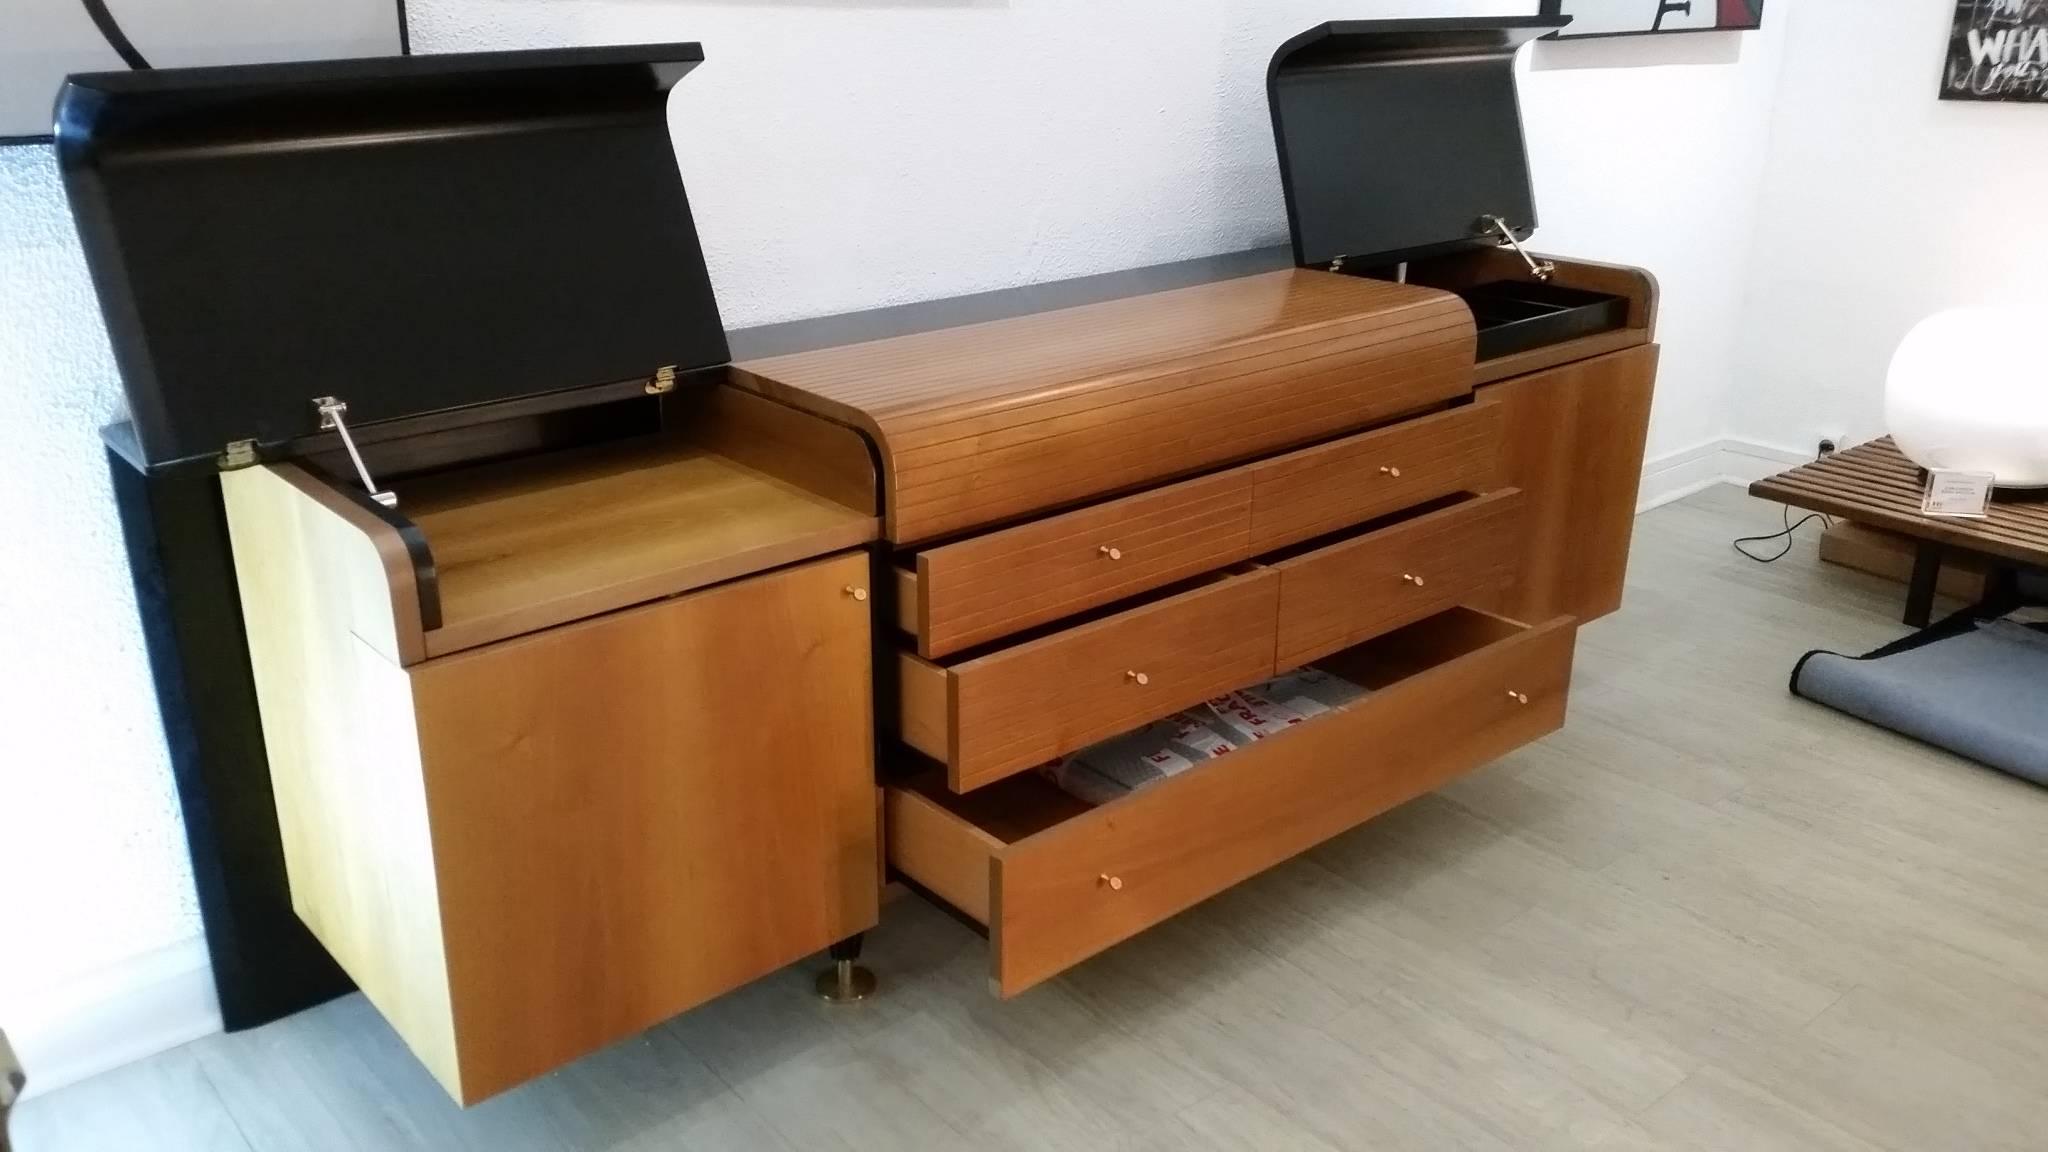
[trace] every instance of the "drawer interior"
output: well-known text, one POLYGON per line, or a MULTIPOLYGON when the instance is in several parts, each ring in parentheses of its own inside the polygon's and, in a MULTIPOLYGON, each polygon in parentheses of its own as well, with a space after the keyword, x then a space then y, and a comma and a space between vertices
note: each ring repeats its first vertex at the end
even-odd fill
MULTIPOLYGON (((1332 673, 1377 693, 1434 668, 1523 634, 1526 628, 1516 622, 1461 606, 1312 662, 1310 666, 1332 673)), ((963 794, 950 792, 943 772, 919 774, 902 787, 970 828, 985 849, 1000 850, 1098 809, 1065 791, 1037 771, 1022 773, 963 794)), ((1311 726, 1327 724, 1351 710, 1370 704, 1374 696, 1368 695, 1249 747, 1290 740, 1311 726)), ((1147 790, 1139 790, 1104 807, 1113 808, 1143 798, 1147 790)), ((1194 770, 1229 766, 1230 755, 1194 770)))

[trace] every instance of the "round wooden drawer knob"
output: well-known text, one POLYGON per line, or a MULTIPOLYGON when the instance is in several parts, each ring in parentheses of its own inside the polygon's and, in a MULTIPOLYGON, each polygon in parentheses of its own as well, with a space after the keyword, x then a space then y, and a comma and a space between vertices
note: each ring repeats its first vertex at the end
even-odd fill
POLYGON ((1100 555, 1113 561, 1119 560, 1123 557, 1120 549, 1108 545, 1104 545, 1099 548, 1100 555))
POLYGON ((1393 478, 1399 478, 1402 474, 1400 469, 1396 466, 1382 466, 1379 470, 1381 474, 1389 476, 1393 478))
POLYGON ((1529 703, 1529 698, 1527 694, 1510 689, 1507 693, 1508 697, 1513 700, 1518 704, 1525 705, 1529 703))
POLYGON ((1123 882, 1120 877, 1105 873, 1100 875, 1098 881, 1099 885, 1114 891, 1121 891, 1123 887, 1123 882))
POLYGON ((1423 577, 1411 574, 1404 573, 1402 577, 1403 581, 1418 587, 1424 586, 1426 582, 1423 577))
POLYGON ((1145 673, 1133 670, 1126 673, 1127 680, 1141 686, 1149 685, 1149 676, 1145 673))
POLYGON ((844 594, 857 601, 866 601, 868 597, 867 589, 855 586, 849 585, 844 588, 844 594))

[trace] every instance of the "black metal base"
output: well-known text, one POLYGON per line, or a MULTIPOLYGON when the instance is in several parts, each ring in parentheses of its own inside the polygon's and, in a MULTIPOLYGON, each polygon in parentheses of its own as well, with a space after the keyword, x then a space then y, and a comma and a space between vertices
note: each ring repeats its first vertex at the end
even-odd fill
MULTIPOLYGON (((1909 583, 1903 621, 1909 627, 1924 629, 1929 628, 1941 569, 1947 549, 1934 542, 1921 542, 1916 547, 1914 565, 1909 583)), ((1969 615, 1982 619, 1998 618, 2024 605, 2019 585, 2019 569, 2013 564, 1992 560, 1987 568, 1981 602, 1964 611, 1969 615)))
POLYGON ((177 792, 223 1025, 230 1031, 255 1027, 351 991, 351 981, 297 917, 291 903, 216 466, 209 461, 183 462, 142 470, 109 435, 108 466, 133 576, 140 619, 177 792))
POLYGON ((829 1003, 848 1004, 864 1001, 876 993, 878 982, 872 971, 856 963, 862 949, 863 935, 857 934, 831 946, 829 954, 834 963, 832 967, 818 974, 814 986, 817 995, 829 1003))

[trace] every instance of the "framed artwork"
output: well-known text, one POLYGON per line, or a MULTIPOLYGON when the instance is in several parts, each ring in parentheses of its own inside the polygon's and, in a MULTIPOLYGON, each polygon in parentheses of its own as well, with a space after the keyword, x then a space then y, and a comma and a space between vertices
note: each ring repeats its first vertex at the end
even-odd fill
POLYGON ((1542 0, 1541 14, 1572 16, 1572 24, 1554 34, 1552 38, 1567 39, 1644 34, 1758 29, 1761 25, 1764 0, 1542 0))
POLYGON ((47 141, 52 131, 52 105, 64 78, 73 73, 161 67, 292 61, 405 54, 407 46, 403 0, 4 0, 6 11, 0 29, 0 143, 47 141))
POLYGON ((2048 102, 2048 0, 1958 0, 1940 92, 1941 99, 2007 102, 2048 102))

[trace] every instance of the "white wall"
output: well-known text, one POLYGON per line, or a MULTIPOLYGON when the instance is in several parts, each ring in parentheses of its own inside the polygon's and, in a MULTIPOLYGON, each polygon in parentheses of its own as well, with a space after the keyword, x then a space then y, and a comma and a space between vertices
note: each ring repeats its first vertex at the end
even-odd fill
MULTIPOLYGON (((1283 39, 1330 17, 1528 13, 1531 0, 1266 0, 1140 0, 1109 4, 1051 0, 964 0, 922 4, 798 3, 736 4, 563 3, 558 0, 413 0, 414 47, 423 51, 662 39, 701 39, 708 61, 680 84, 672 109, 681 159, 730 327, 1015 285, 1287 240, 1264 91, 1265 64, 1283 39)), ((1539 248, 1652 267, 1665 289, 1664 362, 1649 451, 1653 457, 1722 436, 1731 369, 1727 352, 1737 315, 1781 37, 1775 24, 1761 33, 1538 45, 1526 55, 1522 82, 1542 221, 1539 248)))
MULTIPOLYGON (((73 1036, 92 1004, 119 999, 130 983, 166 979, 165 955, 186 957, 185 972, 202 956, 189 942, 200 929, 177 810, 97 429, 124 412, 119 383, 48 147, 0 148, 0 532, 0 844, 0 1021, 40 1081, 93 1067, 73 1036)), ((213 1022, 203 980, 180 985, 200 989, 199 1003, 187 998, 180 1038, 213 1022)))
POLYGON ((1757 256, 1739 338, 1738 387, 1729 414, 1737 436, 1809 451, 1823 434, 1859 440, 1883 433, 1882 383, 1891 355, 1912 323, 1944 307, 2018 297, 2048 297, 2048 230, 2037 219, 2048 196, 2048 106, 1942 102, 1936 96, 1954 4, 1932 0, 1801 0, 1788 6, 1790 39, 1760 203, 1757 256))
MULTIPOLYGON (((1079 275, 1286 240, 1263 87, 1266 62, 1279 41, 1325 18, 1530 11, 1530 0, 1272 0, 763 0, 742 4, 561 0, 410 0, 417 51, 701 39, 710 61, 681 84, 673 109, 682 160, 729 327, 1079 275)), ((155 977, 196 953, 197 921, 111 506, 102 475, 95 429, 120 412, 118 387, 46 149, 0 150, 0 519, 17 545, 0 549, 7 620, 0 641, 0 877, 22 877, 0 918, 0 1027, 40 1029, 24 1047, 76 1054, 79 1041, 47 1007, 115 994, 119 979, 71 980, 86 968, 155 977)), ((1721 435, 1729 378, 1728 358, 1779 36, 1773 32, 1652 43, 1542 46, 1524 82, 1546 249, 1651 266, 1664 284, 1666 357, 1653 429, 1653 455, 1721 435)), ((53 1058, 39 1084, 86 1065, 53 1058)))

